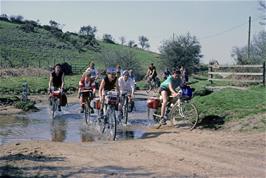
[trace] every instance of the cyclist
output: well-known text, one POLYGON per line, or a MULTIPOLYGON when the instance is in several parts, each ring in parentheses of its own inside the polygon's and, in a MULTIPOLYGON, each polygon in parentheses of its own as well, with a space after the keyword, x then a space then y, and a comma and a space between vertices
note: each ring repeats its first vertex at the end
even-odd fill
MULTIPOLYGON (((61 103, 61 97, 64 87, 64 73, 61 68, 61 65, 60 64, 56 64, 53 71, 50 73, 50 77, 48 85, 49 86, 48 90, 50 94, 52 91, 52 86, 54 91, 56 90, 60 90, 61 93, 59 98, 60 102, 58 102, 61 103)), ((61 107, 60 104, 58 106, 58 111, 61 111, 61 107)), ((51 104, 50 98, 49 96, 49 100, 51 104)))
POLYGON ((96 70, 94 62, 92 62, 88 65, 90 66, 86 69, 86 72, 90 71, 91 75, 91 79, 92 78, 96 79, 94 80, 98 79, 99 75, 99 73, 97 69, 96 70))
POLYGON ((164 117, 167 103, 168 98, 171 94, 174 97, 179 96, 179 94, 175 89, 181 86, 182 85, 181 72, 178 70, 174 70, 170 76, 160 85, 160 93, 162 97, 163 100, 161 109, 161 113, 160 118, 161 116, 161 124, 164 125, 166 124, 166 122, 164 117))
POLYGON ((118 79, 121 75, 123 71, 124 70, 122 70, 120 65, 116 65, 116 76, 118 79))
POLYGON ((155 80, 157 76, 156 68, 153 64, 152 62, 148 68, 147 72, 146 73, 146 77, 147 77, 149 82, 154 81, 155 81, 155 80))
MULTIPOLYGON (((85 106, 84 108, 85 101, 84 97, 90 97, 90 100, 92 100, 95 95, 96 90, 95 79, 93 78, 92 77, 90 70, 89 72, 85 72, 82 76, 79 82, 79 90, 80 102, 81 108, 80 112, 81 114, 82 112, 83 114, 85 106), (87 95, 90 93, 84 93, 80 92, 83 90, 92 90, 92 94, 94 94, 91 96, 87 95)), ((91 113, 95 113, 94 112, 93 108, 92 108, 89 103, 90 110, 91 108, 91 113)))
MULTIPOLYGON (((134 96, 134 83, 132 79, 130 77, 129 79, 129 74, 128 70, 124 70, 126 71, 123 71, 122 75, 118 80, 118 85, 120 90, 120 94, 127 94, 131 97, 129 97, 129 102, 131 102, 131 101, 134 96)), ((122 106, 124 102, 124 98, 125 99, 122 95, 119 106, 119 110, 121 111, 120 113, 120 117, 123 115, 121 115, 122 113, 122 106)))
MULTIPOLYGON (((112 67, 110 67, 106 69, 107 76, 104 77, 101 82, 99 89, 99 95, 101 103, 105 103, 104 102, 105 96, 105 92, 110 91, 115 89, 119 94, 118 78, 117 80, 116 73, 116 69, 112 67)), ((103 114, 103 107, 102 109, 103 104, 101 106, 101 113, 100 111, 101 117, 103 114)))
POLYGON ((164 72, 163 73, 164 78, 163 76, 164 80, 166 80, 168 77, 169 75, 170 77, 171 73, 169 69, 170 68, 166 68, 164 72))

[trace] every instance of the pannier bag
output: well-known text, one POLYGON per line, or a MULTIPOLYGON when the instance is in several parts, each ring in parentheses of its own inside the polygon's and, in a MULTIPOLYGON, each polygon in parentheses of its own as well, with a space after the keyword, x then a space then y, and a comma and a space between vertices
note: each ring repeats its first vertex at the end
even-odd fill
POLYGON ((62 106, 66 106, 67 102, 67 98, 65 94, 66 93, 62 93, 61 97, 61 101, 60 105, 62 106))
POLYGON ((101 106, 101 103, 99 98, 96 98, 93 103, 94 103, 93 107, 94 105, 94 109, 100 110, 101 106))
POLYGON ((151 109, 158 109, 160 106, 160 99, 155 97, 152 97, 148 99, 147 102, 147 107, 151 109))
POLYGON ((119 98, 117 92, 108 92, 106 96, 105 97, 105 103, 109 105, 117 105, 119 102, 119 98))
POLYGON ((193 98, 192 97, 192 90, 190 86, 185 86, 181 88, 182 92, 182 98, 189 99, 193 98))

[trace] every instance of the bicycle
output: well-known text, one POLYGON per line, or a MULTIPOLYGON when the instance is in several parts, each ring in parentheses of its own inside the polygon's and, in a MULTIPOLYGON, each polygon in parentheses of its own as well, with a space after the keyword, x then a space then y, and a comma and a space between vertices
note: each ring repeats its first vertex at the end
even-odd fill
POLYGON ((81 90, 80 92, 83 96, 85 101, 84 106, 84 113, 86 125, 87 124, 90 125, 88 124, 92 123, 91 116, 92 108, 91 110, 90 104, 93 98, 93 91, 91 90, 81 90))
POLYGON ((52 112, 52 119, 56 118, 55 117, 55 113, 60 103, 59 102, 60 100, 59 99, 61 96, 61 91, 59 90, 53 91, 55 90, 51 90, 49 98, 50 104, 50 109, 52 112))
POLYGON ((134 102, 131 97, 131 95, 130 95, 126 92, 127 93, 122 93, 121 98, 122 102, 123 100, 122 107, 122 111, 124 124, 127 124, 128 120, 128 113, 131 112, 132 112, 134 106, 134 102))
POLYGON ((148 89, 147 87, 146 91, 148 93, 151 91, 155 92, 156 93, 157 93, 160 85, 160 79, 157 77, 153 78, 155 79, 148 79, 147 81, 148 85, 148 89))
MULTIPOLYGON (((166 120, 170 120, 170 126, 180 127, 185 126, 191 130, 193 130, 197 124, 199 119, 198 111, 196 107, 193 103, 190 102, 190 98, 184 96, 182 97, 170 97, 170 98, 166 106, 166 120)), ((150 108, 160 110, 161 100, 157 99, 155 99, 149 103, 153 103, 147 106, 150 108)), ((153 119, 160 124, 157 127, 158 130, 162 125, 160 116, 156 113, 154 114, 153 115, 153 119)))
POLYGON ((117 129, 117 125, 118 123, 115 111, 117 110, 119 101, 119 97, 118 93, 113 91, 109 91, 105 96, 105 99, 103 103, 103 109, 104 113, 102 118, 101 116, 98 120, 101 127, 102 125, 102 134, 106 134, 114 140, 116 139, 117 129), (102 120, 103 118, 103 122, 102 120))

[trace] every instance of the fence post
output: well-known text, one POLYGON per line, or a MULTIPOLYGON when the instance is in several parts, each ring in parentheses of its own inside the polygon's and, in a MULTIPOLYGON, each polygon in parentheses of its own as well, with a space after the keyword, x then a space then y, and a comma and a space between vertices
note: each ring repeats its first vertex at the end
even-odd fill
POLYGON ((266 74, 265 67, 265 62, 263 62, 263 84, 265 87, 265 72, 266 74))
MULTIPOLYGON (((212 76, 214 75, 210 74, 209 73, 208 78, 212 85, 213 81, 211 79, 214 77, 212 76)), ((212 69, 212 65, 209 65, 208 70, 208 72, 212 72, 213 70, 212 69)))

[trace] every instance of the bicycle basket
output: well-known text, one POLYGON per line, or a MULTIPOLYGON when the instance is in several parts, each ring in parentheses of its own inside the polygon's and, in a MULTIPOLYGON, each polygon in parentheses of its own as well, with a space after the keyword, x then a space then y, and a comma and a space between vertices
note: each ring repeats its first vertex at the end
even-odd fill
POLYGON ((109 105, 117 105, 119 101, 119 97, 116 95, 107 95, 105 99, 105 103, 109 105))
POLYGON ((192 97, 192 89, 188 86, 184 86, 186 87, 181 88, 182 92, 182 99, 191 99, 192 97))
POLYGON ((152 97, 148 99, 147 102, 147 107, 151 109, 158 109, 160 106, 160 99, 155 97, 152 97))
POLYGON ((59 97, 60 93, 60 91, 53 91, 52 94, 52 96, 59 97))

